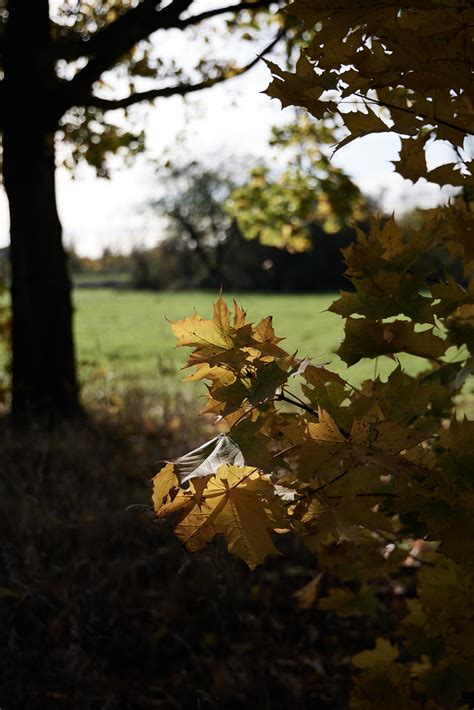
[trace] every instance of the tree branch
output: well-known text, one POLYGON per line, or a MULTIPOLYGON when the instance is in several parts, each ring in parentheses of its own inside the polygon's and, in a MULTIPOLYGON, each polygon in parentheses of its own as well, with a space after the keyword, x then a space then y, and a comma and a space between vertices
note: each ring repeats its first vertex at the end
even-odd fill
MULTIPOLYGON (((58 41, 53 45, 52 50, 55 59, 73 60, 82 57, 94 56, 98 54, 107 53, 113 50, 114 45, 119 46, 121 54, 125 53, 132 46, 152 33, 162 25, 164 10, 158 12, 159 0, 143 0, 139 4, 129 10, 117 19, 94 34, 88 39, 58 41)), ((174 0, 166 9, 168 18, 172 7, 172 14, 176 17, 190 5, 192 0, 185 2, 181 0, 174 0)))
POLYGON ((62 95, 64 102, 63 111, 74 105, 82 104, 85 96, 89 94, 93 85, 105 71, 111 68, 129 51, 140 41, 159 29, 168 29, 175 26, 180 14, 188 8, 193 0, 175 0, 161 11, 157 11, 157 0, 144 0, 141 4, 130 10, 124 15, 101 31, 92 40, 92 57, 87 64, 67 85, 63 86, 62 95))
MULTIPOLYGON (((285 391, 283 391, 274 398, 279 401, 284 401, 297 407, 305 411, 319 419, 319 413, 311 407, 302 401, 298 399, 291 398, 297 396, 292 394, 290 398, 285 391)), ((350 438, 350 433, 343 429, 339 427, 339 431, 342 433, 345 438, 350 438)))
POLYGON ((317 418, 319 418, 318 412, 305 403, 300 401, 296 401, 288 396, 283 392, 280 393, 274 398, 279 401, 284 401, 288 403, 298 407, 309 413, 317 418))
POLYGON ((209 258, 209 256, 205 248, 201 244, 202 236, 198 229, 196 229, 192 223, 184 217, 177 207, 170 212, 170 214, 181 226, 188 234, 194 243, 196 252, 207 270, 210 277, 215 271, 215 266, 209 258))
POLYGON ((261 59, 266 54, 274 47, 284 34, 283 29, 276 36, 269 45, 250 62, 246 65, 223 73, 215 77, 211 78, 195 83, 182 83, 171 86, 152 89, 148 91, 135 93, 121 99, 106 99, 94 96, 90 94, 77 103, 83 105, 97 107, 106 111, 111 110, 123 109, 135 104, 145 101, 152 101, 158 98, 169 97, 175 95, 183 96, 217 85, 237 76, 244 74, 255 66, 261 59))
MULTIPOLYGON (((156 0, 144 0, 141 4, 126 13, 88 39, 68 40, 58 40, 53 47, 53 55, 55 59, 64 59, 70 61, 83 57, 91 57, 102 51, 105 46, 124 40, 133 33, 135 39, 129 45, 129 49, 139 41, 147 38, 154 32, 163 28, 173 27, 181 29, 198 24, 207 19, 230 13, 237 14, 245 10, 253 10, 267 8, 272 4, 278 4, 280 0, 256 0, 252 2, 247 1, 206 11, 182 20, 176 19, 172 25, 162 25, 164 17, 164 10, 158 12, 157 8, 160 3, 156 0)), ((178 1, 174 0, 173 4, 164 9, 172 9, 175 18, 191 5, 192 0, 186 3, 186 7, 178 8, 178 1)))
POLYGON ((245 10, 253 10, 268 7, 272 4, 277 4, 279 0, 255 0, 255 2, 243 2, 236 4, 226 6, 203 12, 180 21, 178 25, 179 29, 183 29, 189 26, 193 26, 207 19, 210 19, 221 15, 230 13, 237 14, 245 10))
MULTIPOLYGON (((69 53, 62 54, 68 59, 85 55, 91 57, 86 66, 69 82, 63 84, 57 96, 58 111, 62 113, 72 106, 86 104, 93 85, 105 71, 111 68, 140 41, 146 38, 159 29, 184 28, 198 23, 207 18, 230 12, 236 13, 251 8, 267 7, 276 0, 257 0, 253 3, 245 2, 230 6, 226 6, 180 21, 180 15, 192 4, 193 0, 175 0, 159 11, 157 0, 142 0, 144 1, 99 32, 87 42, 78 42, 74 51, 70 46, 69 53)), ((196 86, 180 85, 171 91, 169 87, 151 96, 147 92, 142 98, 128 99, 120 108, 143 100, 151 100, 160 96, 169 96, 176 93, 183 95, 192 91, 196 91, 222 81, 227 77, 219 77, 210 83, 205 82, 196 86)), ((252 67, 256 62, 236 73, 241 73, 252 67)))

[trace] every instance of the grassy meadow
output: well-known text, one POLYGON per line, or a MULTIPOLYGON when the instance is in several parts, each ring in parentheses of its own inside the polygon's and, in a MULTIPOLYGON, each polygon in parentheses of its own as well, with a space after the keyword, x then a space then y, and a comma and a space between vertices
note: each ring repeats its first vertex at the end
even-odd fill
MULTIPOLYGON (((195 308, 203 317, 212 317, 212 305, 217 295, 210 292, 148 292, 102 289, 77 289, 74 296, 76 315, 75 321, 78 355, 83 383, 87 387, 101 379, 120 386, 138 385, 160 390, 171 391, 191 385, 180 385, 185 373, 180 371, 187 356, 186 349, 176 349, 174 336, 167 320, 176 320, 192 314, 195 308)), ((314 354, 319 362, 334 358, 328 356, 336 347, 342 332, 340 318, 330 313, 323 312, 331 303, 331 296, 257 295, 235 296, 246 309, 252 321, 273 314, 276 332, 286 339, 284 344, 291 351, 297 350, 303 355, 314 354)), ((229 294, 226 298, 230 302, 233 296, 229 294)))
MULTIPOLYGON (((140 387, 154 393, 181 394, 186 398, 193 399, 204 392, 203 384, 181 383, 185 373, 181 371, 187 355, 186 349, 176 349, 175 340, 167 320, 176 320, 192 314, 194 308, 205 317, 212 317, 212 304, 218 295, 210 292, 149 292, 103 289, 76 289, 74 295, 76 312, 75 325, 81 380, 86 394, 100 388, 115 388, 140 387)), ((298 351, 301 357, 311 356, 316 364, 325 363, 355 384, 374 375, 375 368, 382 376, 393 369, 394 362, 382 357, 378 363, 367 359, 348 369, 334 353, 343 336, 343 322, 340 317, 327 311, 336 294, 225 294, 228 303, 235 297, 247 311, 249 319, 255 321, 268 315, 273 315, 276 334, 285 339, 282 345, 290 352, 298 351)), ((417 366, 417 359, 407 356, 401 360, 410 371, 417 366)))

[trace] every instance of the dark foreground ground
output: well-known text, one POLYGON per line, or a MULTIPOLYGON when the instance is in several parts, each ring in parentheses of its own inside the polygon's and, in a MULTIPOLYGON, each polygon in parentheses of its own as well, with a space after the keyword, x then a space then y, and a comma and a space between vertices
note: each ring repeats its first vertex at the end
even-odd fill
POLYGON ((167 709, 337 709, 347 708, 352 654, 368 646, 391 625, 390 600, 381 601, 377 619, 360 617, 340 619, 329 612, 298 609, 293 594, 315 575, 315 560, 293 541, 285 539, 286 556, 271 560, 253 574, 218 545, 190 558, 165 525, 155 524, 146 508, 126 508, 133 504, 147 504, 150 499, 150 478, 160 466, 158 461, 181 452, 200 435, 197 429, 186 428, 176 413, 165 413, 165 425, 146 420, 136 402, 122 402, 113 407, 109 402, 105 411, 96 411, 89 427, 64 428, 56 434, 13 435, 3 424, 0 430, 1 471, 0 488, 0 710, 102 710, 154 708, 167 709))

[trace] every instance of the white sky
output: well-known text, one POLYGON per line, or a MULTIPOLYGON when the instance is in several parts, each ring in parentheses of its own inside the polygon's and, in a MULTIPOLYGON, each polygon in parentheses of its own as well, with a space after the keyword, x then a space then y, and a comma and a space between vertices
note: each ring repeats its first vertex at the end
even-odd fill
MULTIPOLYGON (((58 204, 66 241, 73 244, 80 255, 99 256, 105 246, 126 251, 137 245, 153 245, 160 236, 159 224, 150 224, 150 216, 144 213, 143 204, 160 190, 149 159, 159 158, 167 148, 172 149, 183 128, 187 131, 187 159, 207 159, 216 154, 219 161, 237 155, 266 156, 270 126, 292 120, 292 108, 281 111, 279 102, 261 93, 269 83, 269 70, 262 64, 248 74, 223 85, 204 91, 185 102, 179 96, 160 100, 149 110, 146 129, 147 149, 132 168, 119 167, 110 180, 96 178, 92 170, 84 169, 74 180, 67 170, 59 169, 57 173, 58 204)), ((389 161, 397 157, 399 140, 395 135, 381 136, 374 135, 357 140, 340 150, 333 161, 347 171, 366 194, 382 199, 383 208, 390 211, 403 212, 415 206, 430 207, 441 200, 440 189, 422 180, 415 186, 394 173, 389 161)), ((8 211, 5 195, 0 192, 0 247, 8 244, 8 211)))

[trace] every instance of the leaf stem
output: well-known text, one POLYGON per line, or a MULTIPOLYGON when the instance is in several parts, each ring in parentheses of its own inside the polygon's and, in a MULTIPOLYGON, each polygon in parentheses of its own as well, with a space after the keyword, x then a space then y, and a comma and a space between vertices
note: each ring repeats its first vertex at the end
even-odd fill
POLYGON ((308 405, 301 401, 294 399, 290 398, 286 393, 282 392, 274 397, 278 401, 284 401, 288 403, 298 407, 318 418, 318 413, 312 408, 308 405))

